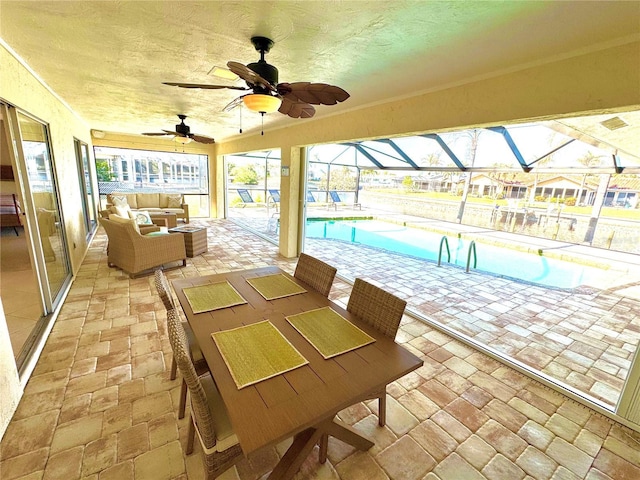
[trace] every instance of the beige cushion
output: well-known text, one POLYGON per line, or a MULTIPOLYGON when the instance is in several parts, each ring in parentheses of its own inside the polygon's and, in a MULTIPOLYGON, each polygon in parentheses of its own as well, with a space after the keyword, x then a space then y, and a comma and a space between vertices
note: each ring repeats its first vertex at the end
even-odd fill
POLYGON ((129 218, 129 212, 131 212, 131 210, 128 204, 126 204, 123 206, 116 205, 112 207, 115 211, 113 212, 120 217, 129 218))
POLYGON ((137 195, 135 194, 127 194, 125 195, 129 204, 132 209, 136 209, 140 207, 137 204, 137 195))
POLYGON ((182 195, 180 194, 169 194, 167 196, 168 198, 168 202, 167 207, 170 208, 181 208, 182 206, 182 195))
POLYGON ((170 208, 181 208, 182 204, 182 194, 164 193, 159 193, 159 203, 158 207, 161 209, 170 208))
POLYGON ((216 437, 216 444, 212 449, 207 449, 201 439, 199 431, 197 431, 202 446, 209 454, 213 451, 221 452, 239 443, 238 439, 234 432, 225 406, 218 390, 211 376, 207 375, 200 378, 208 401, 214 425, 216 437))
POLYGON ((148 207, 154 207, 158 208, 160 205, 159 193, 146 193, 142 194, 136 194, 137 206, 138 209, 144 209, 148 207))
POLYGON ((112 195, 114 194, 110 195, 110 202, 113 206, 117 207, 121 207, 128 206, 128 201, 126 196, 124 195, 112 195))
POLYGON ((110 214, 109 216, 109 220, 114 222, 115 223, 126 224, 130 224, 134 226, 135 230, 139 233, 139 229, 137 224, 134 220, 129 218, 128 216, 126 217, 121 216, 116 214, 110 214))

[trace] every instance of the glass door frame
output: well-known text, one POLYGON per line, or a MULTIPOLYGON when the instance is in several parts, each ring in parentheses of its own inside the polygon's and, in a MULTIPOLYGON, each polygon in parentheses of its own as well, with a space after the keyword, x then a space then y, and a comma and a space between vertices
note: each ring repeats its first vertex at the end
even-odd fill
POLYGON ((25 223, 25 233, 34 272, 39 286, 42 311, 41 316, 16 360, 21 380, 34 365, 36 352, 52 327, 56 309, 60 306, 71 284, 72 273, 64 221, 60 203, 58 181, 50 135, 49 124, 6 102, 0 100, 0 105, 6 125, 11 163, 14 168, 17 195, 23 207, 23 219, 25 223), (62 260, 67 274, 62 280, 56 293, 52 294, 45 258, 45 252, 40 237, 40 232, 33 194, 30 184, 18 114, 41 124, 46 135, 45 139, 51 172, 51 178, 56 198, 57 213, 59 217, 60 235, 64 255, 62 260))
POLYGON ((88 144, 74 137, 74 147, 76 155, 76 160, 78 168, 79 181, 79 185, 82 198, 83 220, 86 232, 86 239, 89 240, 97 228, 97 216, 96 199, 94 194, 97 190, 94 185, 95 173, 91 166, 92 162, 90 160, 88 144), (88 182, 90 190, 86 187, 88 182))

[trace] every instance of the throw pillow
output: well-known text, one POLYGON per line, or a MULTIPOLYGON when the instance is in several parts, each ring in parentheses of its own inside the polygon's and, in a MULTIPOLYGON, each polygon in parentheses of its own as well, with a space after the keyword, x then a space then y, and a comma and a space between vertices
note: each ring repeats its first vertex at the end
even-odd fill
POLYGON ((136 224, 141 225, 153 225, 153 221, 151 220, 150 215, 148 211, 132 211, 130 210, 128 215, 131 219, 135 220, 136 224))
POLYGON ((128 205, 127 197, 126 196, 118 195, 111 195, 111 203, 115 206, 119 206, 123 207, 128 205))
POLYGON ((168 201, 168 208, 181 208, 182 204, 182 195, 180 194, 169 194, 167 195, 168 201))
POLYGON ((123 206, 114 206, 115 211, 114 213, 122 217, 127 218, 129 217, 130 207, 126 204, 123 206))
POLYGON ((130 224, 134 226, 135 230, 140 234, 138 226, 135 221, 127 217, 120 216, 116 214, 110 214, 109 216, 109 220, 113 221, 114 223, 125 224, 130 224))

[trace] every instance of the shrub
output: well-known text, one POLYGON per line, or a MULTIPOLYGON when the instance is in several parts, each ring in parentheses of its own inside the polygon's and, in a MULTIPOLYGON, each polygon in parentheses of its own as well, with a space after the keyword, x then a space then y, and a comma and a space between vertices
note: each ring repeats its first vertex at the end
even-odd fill
POLYGON ((548 199, 546 197, 541 195, 538 195, 534 197, 534 200, 537 202, 544 202, 548 199))
POLYGON ((578 200, 574 197, 569 197, 564 200, 564 204, 567 206, 575 206, 576 204, 576 200, 578 200))

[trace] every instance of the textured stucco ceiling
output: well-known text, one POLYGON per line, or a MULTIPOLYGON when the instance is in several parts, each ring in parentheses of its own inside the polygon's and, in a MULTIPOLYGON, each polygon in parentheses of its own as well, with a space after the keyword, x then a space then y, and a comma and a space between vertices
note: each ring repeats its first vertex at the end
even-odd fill
MULTIPOLYGON (((238 109, 224 114, 221 109, 242 92, 227 90, 188 90, 162 85, 163 81, 223 84, 229 82, 208 74, 213 66, 225 66, 229 59, 247 64, 260 58, 249 41, 252 35, 270 36, 276 43, 266 59, 280 70, 280 82, 313 81, 340 85, 352 95, 344 104, 317 107, 316 117, 442 87, 579 52, 585 52, 639 33, 640 2, 632 1, 357 1, 73 1, 45 2, 0 0, 0 36, 36 73, 94 129, 112 132, 137 133, 174 128, 177 113, 184 113, 193 132, 223 140, 238 133, 238 109)), ((301 121, 276 113, 265 116, 265 128, 301 121)), ((245 132, 260 127, 260 115, 245 110, 242 121, 245 132)))

